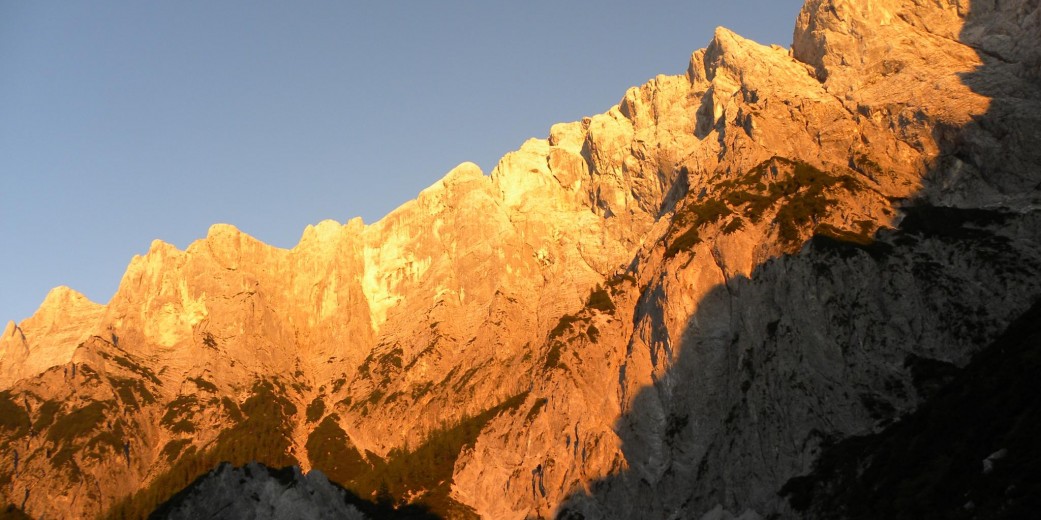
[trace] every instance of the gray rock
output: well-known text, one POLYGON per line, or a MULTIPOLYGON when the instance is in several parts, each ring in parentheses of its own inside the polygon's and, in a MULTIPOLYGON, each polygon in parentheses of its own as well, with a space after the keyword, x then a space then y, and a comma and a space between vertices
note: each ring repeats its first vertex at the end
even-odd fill
POLYGON ((203 477, 159 509, 153 517, 171 520, 185 519, 266 520, 300 520, 323 519, 363 520, 367 517, 347 502, 344 490, 330 483, 320 471, 312 471, 305 475, 296 467, 274 470, 254 462, 240 468, 225 464, 203 477))

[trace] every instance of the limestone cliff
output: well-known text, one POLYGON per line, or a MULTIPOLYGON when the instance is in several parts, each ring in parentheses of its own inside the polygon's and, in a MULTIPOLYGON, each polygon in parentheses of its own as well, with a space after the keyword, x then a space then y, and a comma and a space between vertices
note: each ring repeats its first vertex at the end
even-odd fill
POLYGON ((548 138, 528 140, 487 175, 466 163, 375 224, 325 222, 309 227, 292 250, 268 246, 224 224, 182 251, 158 241, 131 262, 114 298, 104 307, 56 289, 33 318, 7 328, 0 342, 0 497, 37 517, 138 516, 222 461, 314 468, 361 494, 382 490, 452 517, 717 518, 796 514, 778 492, 793 478, 811 472, 823 445, 885 427, 914 410, 927 394, 914 372, 925 362, 961 367, 1041 295, 1041 44, 1037 1, 809 0, 798 17, 792 49, 761 46, 720 27, 706 49, 694 52, 684 75, 659 77, 629 91, 607 113, 551 127, 548 138))

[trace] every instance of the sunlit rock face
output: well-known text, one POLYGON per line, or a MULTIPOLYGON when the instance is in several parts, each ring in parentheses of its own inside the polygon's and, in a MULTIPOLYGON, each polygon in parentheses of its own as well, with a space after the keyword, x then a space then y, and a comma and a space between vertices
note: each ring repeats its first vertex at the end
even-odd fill
POLYGON ((316 469, 362 494, 381 490, 398 501, 428 502, 435 512, 453 517, 708 518, 798 516, 778 493, 790 479, 811 471, 823 445, 883 428, 915 409, 929 394, 914 373, 924 360, 958 369, 1041 295, 1039 16, 1037 2, 810 0, 798 16, 792 49, 762 46, 720 27, 706 48, 693 53, 684 75, 661 76, 630 90, 606 113, 550 127, 548 138, 528 140, 487 175, 467 162, 376 223, 327 221, 308 227, 292 250, 268 246, 224 224, 182 251, 158 241, 130 264, 115 297, 101 306, 58 288, 29 321, 9 325, 0 339, 0 498, 39 518, 143 515, 222 460, 316 469))
POLYGON ((0 388, 4 388, 21 379, 34 376, 53 366, 68 363, 77 345, 85 340, 103 313, 104 307, 92 302, 81 294, 67 287, 58 287, 51 291, 35 314, 18 325, 9 321, 0 340, 0 388))
MULTIPOLYGON (((788 480, 811 470, 822 444, 880 429, 914 408, 922 399, 911 373, 921 358, 960 367, 1037 297, 1038 287, 1038 91, 1032 75, 1038 47, 1018 50, 1018 58, 995 58, 977 43, 997 38, 1037 40, 1037 4, 993 8, 924 2, 835 2, 808 2, 799 16, 792 52, 763 47, 720 29, 707 49, 695 53, 687 74, 689 93, 701 100, 695 113, 685 115, 699 141, 685 153, 689 190, 652 240, 637 253, 628 274, 609 284, 615 311, 583 310, 562 336, 546 341, 549 352, 560 345, 532 390, 526 410, 496 419, 456 466, 456 493, 487 517, 523 518, 531 514, 618 518, 711 518, 744 515, 798 516, 777 493, 788 480), (1023 11, 1015 23, 1002 10, 1023 11), (790 190, 782 184, 793 177, 801 188, 790 190), (596 339, 583 331, 595 325, 596 339)), ((631 90, 620 107, 649 89, 631 90)))

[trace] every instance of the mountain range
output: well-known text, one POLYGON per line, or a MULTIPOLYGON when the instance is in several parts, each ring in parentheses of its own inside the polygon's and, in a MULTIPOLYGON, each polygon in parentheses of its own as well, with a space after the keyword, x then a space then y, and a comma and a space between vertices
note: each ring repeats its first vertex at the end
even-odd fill
POLYGON ((693 52, 685 75, 654 77, 602 114, 558 125, 503 157, 489 175, 467 162, 376 223, 326 221, 307 227, 292 250, 269 246, 223 223, 182 251, 158 240, 131 261, 113 299, 102 306, 65 287, 52 290, 33 317, 7 325, 0 340, 0 498, 8 514, 42 518, 327 518, 381 516, 468 518, 1020 518, 1041 506, 1040 403, 1029 386, 1040 374, 1036 303, 1041 292, 1041 7, 1037 0, 808 0, 797 17, 791 49, 756 44, 720 27, 706 48, 693 52))

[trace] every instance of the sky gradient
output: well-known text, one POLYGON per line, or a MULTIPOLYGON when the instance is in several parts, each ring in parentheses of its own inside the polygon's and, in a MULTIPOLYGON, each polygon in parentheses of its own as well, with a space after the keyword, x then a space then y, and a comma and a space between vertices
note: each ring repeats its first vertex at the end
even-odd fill
POLYGON ((692 51, 707 46, 717 25, 759 42, 789 46, 800 0, 669 1, 637 3, 628 1, 418 2, 220 2, 198 1, 122 2, 1 2, 0 14, 0 179, 3 183, 0 224, 5 246, 0 258, 0 324, 30 317, 51 288, 64 284, 103 304, 111 298, 131 257, 145 253, 154 238, 184 248, 218 222, 229 223, 271 245, 293 247, 306 225, 330 218, 343 222, 357 215, 371 223, 419 193, 460 162, 474 161, 488 174, 501 156, 531 137, 547 137, 550 125, 604 112, 619 101, 626 90, 660 74, 683 74, 692 51))

